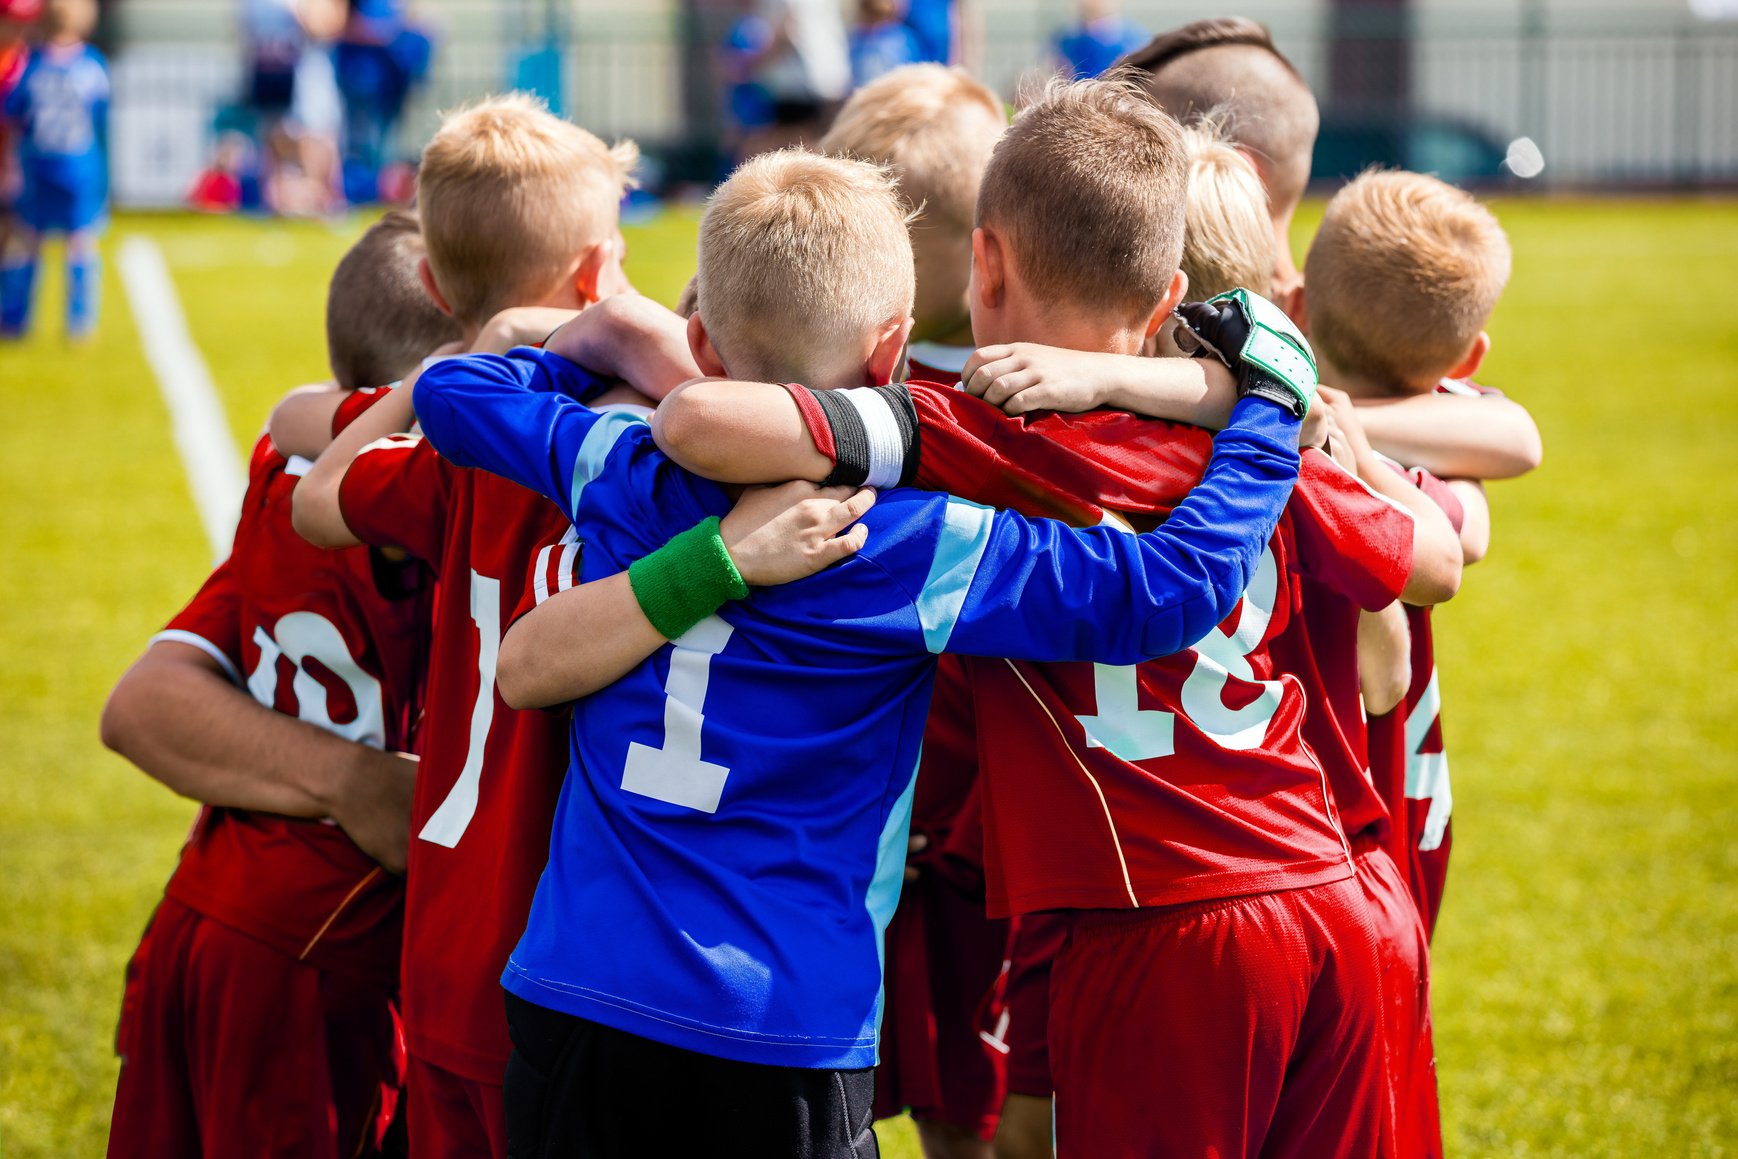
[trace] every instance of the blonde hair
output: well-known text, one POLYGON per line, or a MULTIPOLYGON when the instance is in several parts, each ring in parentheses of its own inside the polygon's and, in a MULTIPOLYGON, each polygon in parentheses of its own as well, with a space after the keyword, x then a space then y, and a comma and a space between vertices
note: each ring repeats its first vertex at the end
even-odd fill
POLYGON ((594 135, 550 113, 541 101, 524 93, 489 98, 448 114, 423 153, 418 182, 418 199, 431 273, 458 320, 477 327, 508 306, 535 304, 554 290, 579 254, 611 237, 618 227, 619 205, 639 153, 631 142, 608 147, 594 135))
POLYGON ((1203 122, 1183 129, 1190 162, 1181 268, 1189 279, 1188 297, 1197 301, 1241 287, 1266 295, 1275 269, 1274 239, 1266 193, 1254 165, 1222 136, 1213 122, 1203 122))
POLYGON ((984 176, 978 204, 978 223, 1008 234, 1012 262, 1035 295, 1044 300, 1151 311, 1163 299, 1182 256, 1188 163, 1179 125, 1115 73, 1111 78, 1072 82, 1054 79, 1017 115, 992 156, 984 176))
POLYGON ((1466 356, 1496 305, 1511 272, 1510 243, 1492 213, 1469 194, 1432 177, 1402 171, 1366 171, 1332 198, 1306 258, 1305 279, 1310 341, 1322 358, 1340 371, 1417 389, 1432 384, 1466 356))
POLYGON ((818 145, 820 152, 887 165, 898 179, 900 196, 925 224, 941 224, 968 233, 973 226, 981 176, 1007 123, 1002 104, 992 91, 962 70, 927 63, 902 66, 892 70, 854 92, 818 145))
POLYGON ((761 155, 744 163, 712 195, 700 225, 697 282, 698 311, 717 354, 734 376, 776 381, 806 381, 885 324, 909 316, 914 296, 914 268, 905 215, 890 173, 872 164, 789 149, 761 155))

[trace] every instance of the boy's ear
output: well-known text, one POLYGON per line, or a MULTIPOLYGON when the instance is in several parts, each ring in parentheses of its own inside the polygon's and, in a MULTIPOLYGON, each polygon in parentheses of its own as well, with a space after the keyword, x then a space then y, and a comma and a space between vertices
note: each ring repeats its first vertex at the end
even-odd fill
POLYGON ((434 278, 428 259, 424 257, 419 259, 418 267, 419 276, 426 291, 439 310, 449 316, 453 316, 454 311, 443 295, 434 278))
POLYGON ((1144 338, 1151 339, 1184 299, 1188 289, 1188 277, 1180 268, 1174 274, 1163 298, 1145 324, 1144 338))
POLYGON ((622 268, 623 244, 618 233, 591 246, 580 257, 573 276, 573 285, 581 303, 588 305, 623 292, 628 287, 622 268))
POLYGON ((728 374, 716 352, 699 313, 695 312, 688 318, 686 330, 689 348, 697 367, 705 377, 713 378, 728 377, 728 374))
POLYGON ((1460 362, 1443 377, 1453 379, 1468 379, 1477 372, 1490 349, 1491 341, 1487 332, 1481 330, 1460 362))
POLYGON ((893 381, 898 371, 915 320, 908 316, 901 319, 890 320, 876 334, 875 343, 865 367, 866 385, 873 386, 887 385, 893 381))
POLYGON ((1283 300, 1276 303, 1307 338, 1308 335, 1308 323, 1306 289, 1305 284, 1300 282, 1288 293, 1283 296, 1283 300))
POLYGON ((972 236, 972 261, 973 265, 972 292, 977 296, 979 304, 989 309, 998 308, 1002 303, 1006 288, 1006 253, 999 235, 982 227, 974 228, 972 236))

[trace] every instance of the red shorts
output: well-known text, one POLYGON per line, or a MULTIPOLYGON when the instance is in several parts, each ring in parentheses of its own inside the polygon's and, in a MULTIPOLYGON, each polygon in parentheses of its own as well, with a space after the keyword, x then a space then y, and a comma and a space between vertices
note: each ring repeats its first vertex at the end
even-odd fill
POLYGON ((111 1159, 185 1159, 189 1156, 342 1158, 376 1153, 395 1109, 403 1071, 402 1043, 391 993, 381 986, 314 969, 165 897, 160 904, 129 967, 116 1045, 122 1061, 107 1151, 111 1159))
POLYGON ((410 1054, 407 1082, 409 1153, 412 1159, 505 1159, 507 1154, 502 1085, 485 1083, 461 1076, 410 1054))
POLYGON ((1392 858, 1372 841, 1354 840, 1357 872, 1376 928, 1382 964, 1383 1025, 1390 1093, 1390 1113, 1380 1154, 1417 1159, 1438 1159, 1443 1153, 1430 1011, 1428 939, 1409 887, 1392 858))
POLYGON ((1059 1159, 1110 1159, 1164 1155, 1262 1156, 1266 1159, 1367 1159, 1377 1152, 1388 1094, 1383 1069, 1379 959, 1373 922, 1356 878, 1316 887, 1144 911, 1092 911, 1076 915, 1052 974, 1050 1040, 1059 1159))
POLYGON ((1008 940, 1008 920, 986 918, 982 900, 970 897, 941 875, 929 871, 905 888, 885 938, 885 1003, 874 1111, 876 1118, 893 1117, 908 1108, 915 1119, 954 1126, 988 1140, 994 1135, 1004 1093, 1004 1055, 979 1033, 992 992, 1001 971, 1008 940))
POLYGON ((1068 933, 1069 917, 1061 913, 1035 913, 1021 916, 1011 921, 1007 953, 1007 970, 994 1020, 998 1038, 1007 1051, 1007 1093, 1047 1099, 1053 1091, 1048 1044, 1051 972, 1054 959, 1068 933))

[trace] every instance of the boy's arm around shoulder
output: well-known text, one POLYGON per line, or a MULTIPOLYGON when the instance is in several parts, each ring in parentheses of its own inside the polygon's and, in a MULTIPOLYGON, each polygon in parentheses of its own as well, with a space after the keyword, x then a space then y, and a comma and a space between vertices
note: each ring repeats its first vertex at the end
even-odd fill
POLYGON ((318 547, 335 548, 353 546, 362 542, 346 521, 341 504, 341 490, 345 475, 358 454, 375 441, 407 430, 414 420, 409 380, 379 402, 332 440, 292 492, 292 524, 297 533, 318 547))
POLYGON ((1356 401, 1366 435, 1376 450, 1409 466, 1421 466, 1440 477, 1495 480, 1519 477, 1539 468, 1543 458, 1542 437, 1530 413, 1518 403, 1499 394, 1472 398, 1446 394, 1426 394, 1394 399, 1356 401))
POLYGON ((835 462, 818 448, 794 396, 782 385, 714 379, 703 379, 683 384, 668 395, 653 415, 652 430, 659 447, 670 459, 692 473, 719 482, 741 484, 771 483, 799 480, 822 484, 832 474, 835 462))
MULTIPOLYGON (((1028 521, 1010 512, 984 513, 983 547, 975 552, 957 614, 925 634, 933 650, 1040 660, 1089 660, 1111 664, 1130 664, 1172 653, 1195 644, 1231 612, 1249 585, 1297 479, 1299 420, 1281 405, 1263 398, 1244 398, 1233 412, 1231 424, 1218 437, 1205 477, 1162 526, 1137 536, 1105 527, 1079 530, 1048 520, 1028 521)), ((959 526, 969 527, 971 506, 951 500, 943 553, 961 555, 946 539, 960 539, 959 526)), ((931 581, 918 599, 920 615, 932 616, 938 605, 931 581)), ((938 574, 961 575, 958 564, 938 574)))

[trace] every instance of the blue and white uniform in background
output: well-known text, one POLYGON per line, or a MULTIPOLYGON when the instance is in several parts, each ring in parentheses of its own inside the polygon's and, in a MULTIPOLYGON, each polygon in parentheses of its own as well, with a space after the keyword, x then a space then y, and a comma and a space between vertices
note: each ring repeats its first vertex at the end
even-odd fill
MULTIPOLYGON (((1240 403, 1203 483, 1162 528, 1140 537, 1110 528, 1079 530, 913 489, 888 489, 865 517, 869 542, 858 555, 817 575, 734 602, 574 709, 571 768, 558 805, 549 863, 502 983, 522 999, 677 1047, 752 1063, 851 1069, 873 1064, 881 1004, 882 934, 900 892, 913 783, 939 652, 1129 664, 1190 646, 1232 610, 1277 522, 1298 471, 1297 424, 1278 406, 1253 398, 1240 403)), ((547 496, 569 513, 585 546, 583 580, 606 578, 732 502, 719 486, 683 471, 658 450, 644 421, 581 406, 590 376, 556 355, 521 349, 507 357, 471 356, 432 365, 416 385, 416 408, 425 436, 451 461, 500 474, 547 496)))
MULTIPOLYGON (((16 88, 5 99, 4 116, 17 125, 23 189, 15 212, 36 235, 57 231, 68 235, 68 331, 78 336, 88 332, 95 323, 100 265, 93 238, 107 219, 108 182, 105 140, 110 87, 103 55, 87 44, 68 46, 49 45, 34 49, 16 88)), ((37 261, 37 246, 30 244, 7 256, 0 270, 0 334, 22 334, 28 322, 37 261)))

